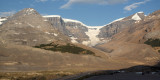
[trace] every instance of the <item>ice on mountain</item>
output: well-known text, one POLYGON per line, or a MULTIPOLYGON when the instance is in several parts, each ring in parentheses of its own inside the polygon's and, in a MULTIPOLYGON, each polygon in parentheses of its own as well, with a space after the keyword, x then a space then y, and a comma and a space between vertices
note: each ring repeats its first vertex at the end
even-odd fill
POLYGON ((29 23, 26 24, 30 25, 28 26, 35 27, 29 23))
POLYGON ((38 40, 35 39, 32 41, 36 42, 38 40))
POLYGON ((138 15, 137 13, 131 17, 133 18, 131 19, 136 20, 141 20, 141 19, 138 15))
POLYGON ((54 33, 53 32, 54 36, 58 36, 58 34, 54 33))
POLYGON ((45 32, 47 34, 51 34, 49 32, 45 32))
POLYGON ((78 38, 76 38, 72 36, 73 37, 69 37, 71 38, 71 42, 74 43, 79 43, 75 40, 78 38))
POLYGON ((3 22, 7 20, 6 18, 1 18, 0 16, 0 25, 4 23, 3 22))
POLYGON ((87 26, 80 21, 71 19, 62 18, 64 19, 62 20, 66 23, 69 22, 73 22, 78 23, 84 26, 87 26))
POLYGON ((31 8, 27 8, 25 11, 26 15, 25 13, 24 16, 27 15, 28 15, 32 14, 36 12, 35 10, 31 8))
POLYGON ((100 31, 100 29, 104 26, 93 26, 95 27, 91 26, 86 27, 88 28, 88 32, 85 32, 88 37, 89 37, 89 41, 83 41, 82 44, 90 46, 94 46, 99 43, 100 43, 100 39, 97 37, 100 31))
POLYGON ((46 16, 42 16, 46 18, 51 17, 56 17, 60 18, 62 16, 58 15, 44 15, 46 16))

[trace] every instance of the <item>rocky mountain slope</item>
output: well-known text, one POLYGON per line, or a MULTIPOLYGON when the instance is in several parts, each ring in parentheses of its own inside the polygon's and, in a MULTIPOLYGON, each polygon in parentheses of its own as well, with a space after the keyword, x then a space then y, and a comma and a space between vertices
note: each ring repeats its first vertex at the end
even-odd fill
POLYGON ((128 27, 132 28, 132 26, 139 22, 139 21, 144 19, 144 17, 145 17, 143 12, 139 12, 137 13, 132 15, 128 17, 118 19, 108 24, 102 28, 101 29, 101 30, 98 36, 101 38, 110 38, 114 35, 120 32, 126 28, 130 28, 128 27))
POLYGON ((5 22, 0 28, 0 41, 3 43, 13 43, 23 45, 27 45, 31 46, 40 44, 47 43, 55 41, 60 41, 58 40, 64 41, 68 41, 69 43, 69 38, 66 36, 62 34, 49 23, 45 21, 45 19, 37 12, 33 9, 31 8, 27 8, 19 12, 8 18, 5 22))
POLYGON ((100 45, 99 45, 96 47, 107 52, 111 57, 119 60, 120 59, 128 60, 128 63, 131 59, 131 62, 136 63, 138 63, 142 65, 147 62, 152 63, 156 63, 160 58, 159 51, 160 43, 158 42, 159 36, 160 27, 159 29, 160 23, 160 11, 157 11, 145 17, 144 18, 137 21, 134 21, 135 24, 122 30, 122 31, 112 36, 113 37, 111 41, 107 43, 100 45), (150 39, 153 39, 152 43, 150 42, 151 44, 156 44, 157 46, 155 47, 144 44, 145 43, 150 39), (154 41, 154 39, 157 39, 157 41, 154 41))

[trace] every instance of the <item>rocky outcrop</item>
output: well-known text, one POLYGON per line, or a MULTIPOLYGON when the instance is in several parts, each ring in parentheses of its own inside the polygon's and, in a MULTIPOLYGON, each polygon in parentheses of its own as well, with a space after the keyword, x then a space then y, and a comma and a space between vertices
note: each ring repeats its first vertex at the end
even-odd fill
POLYGON ((85 32, 89 31, 88 30, 87 26, 82 23, 82 22, 75 20, 67 19, 63 19, 65 23, 65 25, 67 29, 70 33, 68 36, 76 38, 76 41, 80 43, 81 43, 85 40, 89 40, 89 38, 86 34, 85 32))
POLYGON ((50 22, 52 26, 58 30, 65 35, 66 35, 70 34, 68 30, 66 29, 65 24, 62 18, 60 17, 62 16, 56 15, 50 15, 46 16, 42 16, 47 20, 44 20, 50 22))

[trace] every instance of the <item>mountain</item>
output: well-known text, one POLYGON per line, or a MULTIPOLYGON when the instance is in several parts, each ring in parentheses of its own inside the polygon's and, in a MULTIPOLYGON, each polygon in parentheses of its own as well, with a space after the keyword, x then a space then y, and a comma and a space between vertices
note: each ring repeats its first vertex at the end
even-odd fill
POLYGON ((51 23, 53 27, 57 29, 63 33, 65 35, 69 37, 70 37, 72 43, 79 43, 89 46, 94 46, 100 43, 106 42, 104 41, 106 40, 102 40, 96 35, 98 35, 100 31, 99 30, 104 26, 88 26, 77 20, 62 18, 61 16, 57 15, 50 15, 46 16, 42 16, 51 23))
POLYGON ((121 18, 114 21, 104 26, 88 26, 81 22, 77 20, 69 19, 62 18, 62 17, 58 15, 54 15, 42 16, 45 18, 50 22, 51 22, 51 24, 65 35, 71 38, 72 41, 71 42, 75 43, 79 43, 89 46, 95 46, 95 45, 104 43, 108 41, 112 38, 112 36, 118 33, 124 29, 128 27, 130 27, 135 24, 139 22, 141 20, 143 20, 145 16, 143 12, 139 12, 137 13, 125 18, 121 18))
MULTIPOLYGON (((160 29, 159 27, 160 25, 160 11, 156 11, 149 15, 144 17, 145 16, 139 17, 141 16, 137 16, 141 14, 137 13, 133 15, 123 19, 122 21, 119 21, 119 23, 125 21, 130 21, 129 24, 122 24, 125 25, 121 27, 125 27, 122 30, 117 33, 113 35, 112 36, 112 40, 111 40, 107 43, 99 45, 96 46, 96 48, 100 49, 107 52, 112 58, 119 60, 126 60, 128 64, 129 63, 136 63, 140 65, 142 65, 146 63, 152 64, 155 63, 155 64, 159 61, 160 57, 159 53, 160 49, 159 33, 160 29)), ((120 30, 119 28, 116 29, 120 30)), ((113 28, 113 29, 117 30, 114 28, 113 28)), ((108 31, 110 31, 109 29, 108 31)))
POLYGON ((120 32, 126 28, 130 27, 131 29, 132 27, 132 26, 139 22, 139 21, 144 19, 145 16, 143 12, 140 12, 136 13, 128 17, 118 19, 108 24, 102 28, 101 27, 100 32, 98 36, 101 38, 107 38, 105 39, 110 38, 114 35, 120 32))
MULTIPOLYGON (((159 33, 159 31, 157 31, 150 33, 146 34, 147 31, 151 31, 149 29, 144 31, 141 31, 145 24, 154 26, 153 23, 144 22, 149 19, 147 19, 148 16, 152 17, 159 18, 157 17, 159 12, 156 12, 152 13, 153 16, 147 15, 149 16, 143 15, 145 14, 142 12, 138 12, 130 16, 118 19, 104 26, 88 26, 79 21, 75 20, 67 19, 66 20, 62 18, 62 19, 66 25, 67 24, 69 25, 65 26, 71 29, 67 31, 75 34, 77 34, 77 30, 76 32, 74 29, 75 32, 71 32, 73 31, 71 30, 78 26, 82 28, 85 27, 86 29, 84 30, 80 29, 76 29, 82 32, 80 33, 78 31, 78 34, 80 34, 86 35, 89 37, 84 37, 89 40, 83 40, 82 42, 78 41, 80 37, 79 36, 81 35, 79 35, 70 38, 74 41, 72 42, 78 43, 76 42, 90 46, 96 48, 103 51, 107 52, 107 54, 114 58, 114 59, 119 61, 127 59, 128 62, 125 63, 140 64, 146 64, 156 63, 157 59, 158 61, 159 59, 157 52, 160 49, 154 50, 151 49, 153 48, 143 43, 146 41, 151 38, 146 38, 150 36, 158 37, 159 33), (134 51, 136 51, 137 54, 136 55, 134 51), (69 23, 71 24, 68 24, 69 23), (77 25, 78 24, 80 25, 77 25), (122 47, 119 47, 120 46, 122 47)), ((154 20, 157 21, 157 19, 152 20, 150 19, 149 22, 154 21, 154 20)), ((153 39, 155 39, 154 37, 153 39)))
POLYGON ((46 22, 44 18, 35 10, 31 8, 26 8, 10 17, 9 16, 7 20, 0 28, 0 38, 3 44, 4 43, 12 43, 16 44, 25 45, 34 46, 39 44, 48 43, 55 41, 59 41, 60 40, 66 42, 68 41, 69 43, 69 38, 61 33, 50 24, 51 23, 46 22))
POLYGON ((12 16, 8 17, 6 21, 0 26, 0 65, 1 71, 25 71, 48 70, 83 70, 81 71, 100 70, 119 69, 137 65, 154 65, 160 60, 160 56, 159 54, 160 50, 159 43, 160 39, 159 35, 160 35, 159 31, 160 21, 160 11, 154 12, 146 17, 143 12, 139 12, 127 17, 118 19, 104 26, 88 26, 79 21, 75 20, 62 18, 61 16, 55 15, 41 16, 37 11, 32 8, 27 8, 20 11, 12 16))
MULTIPOLYGON (((37 11, 32 8, 26 8, 9 17, 8 18, 0 27, 0 65, 1 70, 0 71, 27 71, 48 70, 57 70, 61 69, 66 70, 66 69, 79 70, 98 70, 98 68, 103 68, 101 69, 107 68, 104 66, 110 65, 107 63, 114 64, 120 64, 118 63, 112 63, 112 60, 110 60, 108 55, 107 55, 103 52, 102 51, 79 44, 71 44, 70 39, 67 35, 64 35, 64 33, 60 31, 61 29, 68 30, 70 30, 65 27, 63 27, 63 21, 59 25, 58 23, 50 22, 52 18, 48 18, 47 16, 47 19, 41 16, 37 11), (98 67, 94 65, 96 65, 101 65, 98 67)), ((62 20, 59 18, 54 19, 58 22, 62 20)), ((74 23, 70 22, 72 23, 65 23, 65 25, 69 25, 74 23)), ((76 23, 75 23, 75 25, 80 25, 76 23)), ((118 66, 114 66, 115 69, 118 66)), ((73 43, 73 38, 72 41, 73 43)))

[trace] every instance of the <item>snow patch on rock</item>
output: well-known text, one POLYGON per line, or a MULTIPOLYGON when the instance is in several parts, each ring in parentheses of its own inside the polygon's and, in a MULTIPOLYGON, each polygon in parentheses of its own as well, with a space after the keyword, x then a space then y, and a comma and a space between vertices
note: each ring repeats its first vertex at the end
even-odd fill
POLYGON ((107 24, 108 25, 109 25, 115 22, 120 21, 124 19, 124 17, 122 18, 120 18, 113 21, 107 24))
POLYGON ((7 20, 6 18, 0 18, 0 25, 4 23, 3 22, 7 20))
POLYGON ((21 33, 14 33, 15 35, 19 35, 21 33))
POLYGON ((30 25, 28 26, 35 27, 29 23, 26 24, 30 25))
POLYGON ((4 21, 8 19, 4 18, 2 19, 0 19, 0 21, 4 21))
POLYGON ((14 23, 20 25, 23 23, 14 23))
POLYGON ((73 37, 69 37, 71 38, 71 42, 74 43, 79 43, 75 40, 78 38, 76 38, 72 36, 73 37))
POLYGON ((44 19, 44 21, 49 21, 46 19, 44 19))
POLYGON ((71 22, 78 23, 84 26, 87 26, 80 21, 71 19, 62 18, 64 19, 62 20, 66 23, 71 22))
POLYGON ((51 17, 56 17, 60 18, 62 16, 58 15, 44 15, 46 16, 42 16, 46 18, 51 17))
POLYGON ((141 19, 138 15, 137 13, 131 17, 133 18, 131 19, 136 20, 141 20, 141 19))
POLYGON ((33 13, 37 12, 32 8, 27 8, 25 11, 26 14, 25 15, 35 14, 33 13))
POLYGON ((91 44, 91 41, 83 41, 82 44, 87 46, 91 44))
POLYGON ((47 34, 51 34, 49 32, 45 32, 47 34))
POLYGON ((2 22, 0 22, 0 25, 4 23, 2 22))
POLYGON ((53 32, 54 36, 58 36, 58 34, 54 33, 53 32))
POLYGON ((35 39, 32 41, 36 42, 38 40, 35 39))

